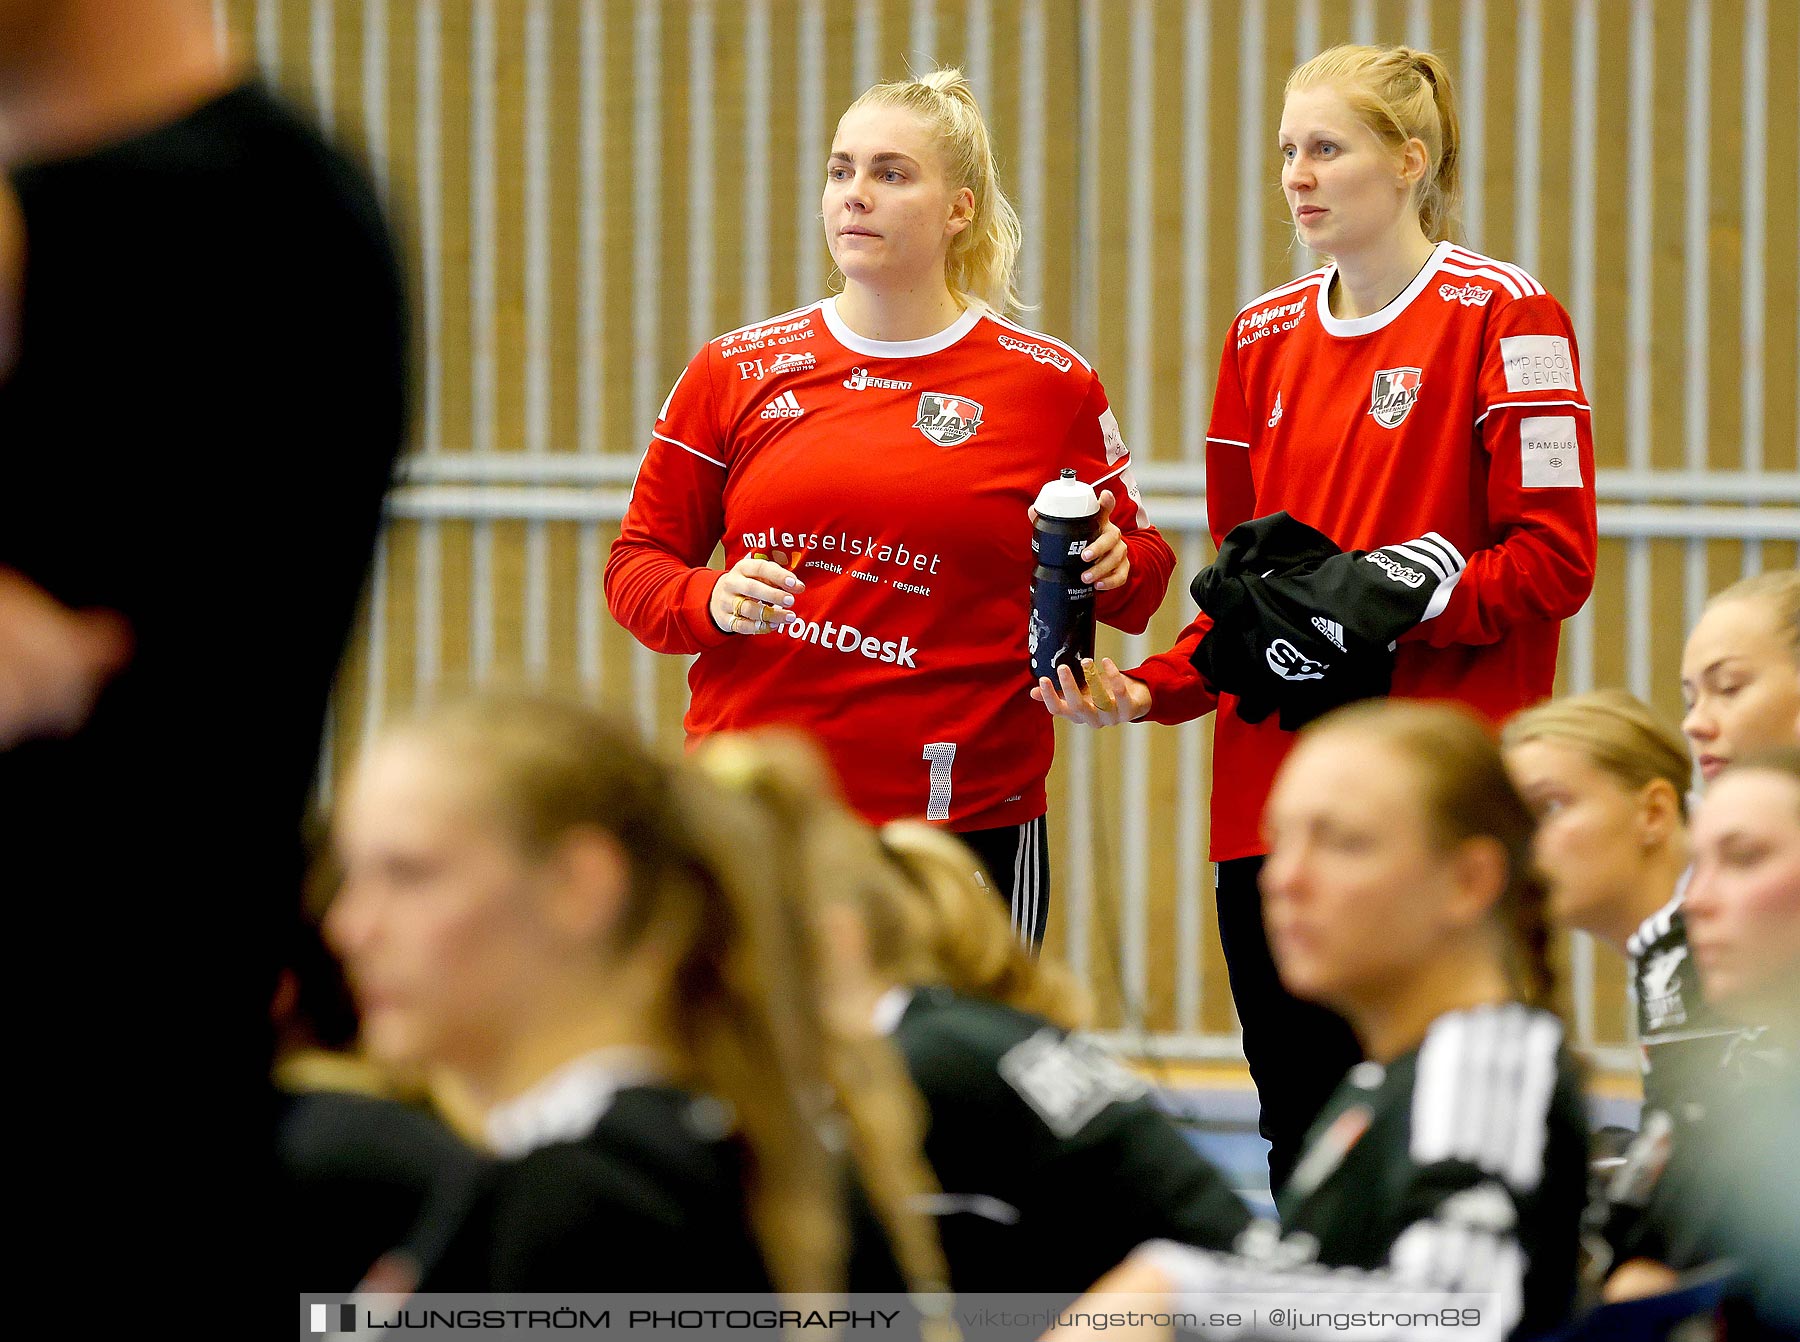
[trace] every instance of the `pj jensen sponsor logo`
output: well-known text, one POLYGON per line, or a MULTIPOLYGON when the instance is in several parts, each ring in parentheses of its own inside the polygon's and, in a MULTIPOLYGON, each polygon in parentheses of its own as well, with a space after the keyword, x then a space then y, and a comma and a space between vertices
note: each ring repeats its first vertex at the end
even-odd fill
POLYGON ((871 376, 865 367, 855 367, 842 385, 847 389, 858 391, 869 388, 903 390, 910 390, 914 384, 910 381, 871 376))
POLYGON ((785 352, 777 355, 772 364, 760 359, 738 361, 735 366, 740 380, 761 380, 795 372, 809 371, 816 367, 816 355, 810 352, 785 352))

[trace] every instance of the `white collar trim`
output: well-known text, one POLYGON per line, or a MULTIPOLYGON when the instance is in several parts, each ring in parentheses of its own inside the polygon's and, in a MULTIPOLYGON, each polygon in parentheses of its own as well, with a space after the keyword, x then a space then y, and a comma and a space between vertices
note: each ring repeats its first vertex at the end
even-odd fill
POLYGON ((1357 318, 1340 319, 1333 316, 1328 305, 1330 285, 1337 273, 1335 261, 1327 266, 1318 279, 1315 306, 1320 322, 1328 334, 1339 337, 1350 337, 1369 334, 1382 329, 1395 320, 1426 287, 1453 244, 1443 240, 1437 244, 1426 262, 1404 290, 1378 311, 1357 318))
POLYGON ((652 1053, 641 1049, 622 1047, 596 1050, 562 1066, 517 1097, 491 1109, 483 1125, 491 1148, 502 1156, 515 1158, 552 1144, 579 1140, 589 1134, 611 1105, 620 1090, 659 1079, 663 1073, 652 1053))
POLYGON ((1640 957, 1648 947, 1667 933, 1677 912, 1681 909, 1693 869, 1691 865, 1680 874, 1671 898, 1663 907, 1648 917, 1628 939, 1627 952, 1632 959, 1640 957))
POLYGON ((933 335, 915 340, 894 342, 873 340, 857 334, 847 326, 837 312, 837 298, 833 297, 821 303, 821 311, 830 334, 845 348, 868 357, 891 358, 908 358, 937 353, 952 346, 968 334, 986 313, 986 308, 977 303, 970 306, 952 324, 933 335))

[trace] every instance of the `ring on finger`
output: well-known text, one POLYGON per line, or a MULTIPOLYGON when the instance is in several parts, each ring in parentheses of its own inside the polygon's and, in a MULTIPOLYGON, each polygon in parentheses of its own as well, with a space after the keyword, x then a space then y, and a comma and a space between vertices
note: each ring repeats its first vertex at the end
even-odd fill
POLYGON ((739 594, 735 599, 732 614, 733 619, 745 618, 743 615, 743 606, 747 598, 739 594))

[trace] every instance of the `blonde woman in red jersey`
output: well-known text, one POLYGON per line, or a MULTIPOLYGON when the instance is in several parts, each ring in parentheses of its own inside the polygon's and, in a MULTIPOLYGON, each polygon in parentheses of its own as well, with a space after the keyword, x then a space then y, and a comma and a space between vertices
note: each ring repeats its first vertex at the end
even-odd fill
POLYGON ((919 816, 956 830, 985 861, 1023 934, 1041 940, 1048 900, 1045 781, 1053 750, 1052 726, 1027 698, 1031 504, 1042 484, 1069 468, 1101 494, 1101 532, 1084 553, 1102 621, 1141 632, 1164 595, 1174 555, 1139 509, 1124 442, 1095 371, 1068 345, 1008 322, 1020 227, 998 184, 986 129, 966 79, 942 69, 919 80, 874 85, 840 118, 826 165, 821 208, 827 245, 844 281, 841 294, 719 337, 693 357, 664 404, 605 574, 609 609, 644 644, 661 652, 696 653, 686 725, 690 739, 781 721, 812 732, 828 750, 853 806, 872 822, 919 816))
MULTIPOLYGON (((1457 114, 1448 70, 1431 52, 1342 45, 1305 62, 1289 76, 1277 142, 1283 191, 1301 243, 1331 259, 1326 267, 1266 293, 1241 311, 1226 338, 1208 436, 1208 512, 1215 544, 1241 523, 1285 510, 1345 551, 1401 551, 1407 561, 1385 566, 1394 581, 1435 588, 1423 619, 1399 638, 1392 676, 1393 695, 1461 700, 1493 723, 1551 693, 1560 623, 1581 608, 1592 586, 1596 544, 1592 433, 1572 326, 1562 307, 1527 272, 1450 242, 1460 169, 1457 114)), ((1234 695, 1215 695, 1190 660, 1212 625, 1202 613, 1170 650, 1125 673, 1105 661, 1101 673, 1118 706, 1104 711, 1070 679, 1034 691, 1051 713, 1099 727, 1129 721, 1183 722, 1218 707, 1211 834, 1221 931, 1248 1060, 1259 1088, 1275 1186, 1291 1168, 1308 1125, 1357 1054, 1342 1022, 1285 994, 1270 962, 1256 888, 1265 847, 1258 823, 1273 776, 1294 740, 1274 719, 1242 721, 1234 695)), ((1326 639, 1345 614, 1317 611, 1326 639)))

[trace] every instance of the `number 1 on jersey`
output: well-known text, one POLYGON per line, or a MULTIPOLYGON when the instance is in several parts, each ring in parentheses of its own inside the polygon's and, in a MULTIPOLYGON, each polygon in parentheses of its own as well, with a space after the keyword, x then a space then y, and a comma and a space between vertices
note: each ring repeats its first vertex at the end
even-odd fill
POLYGON ((952 767, 957 748, 954 742, 941 742, 924 745, 922 758, 930 763, 929 799, 926 815, 927 820, 945 820, 949 819, 952 788, 952 767))

